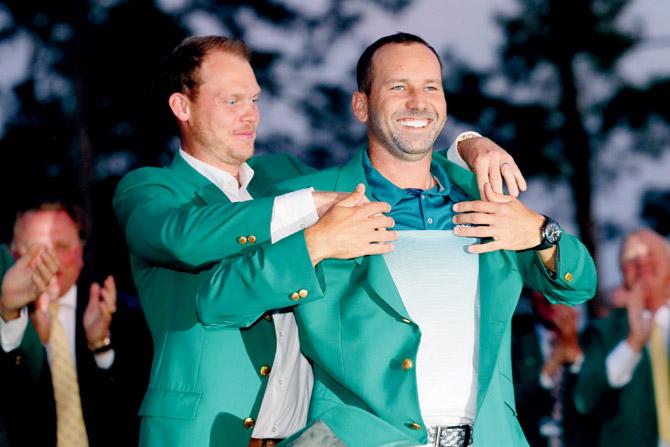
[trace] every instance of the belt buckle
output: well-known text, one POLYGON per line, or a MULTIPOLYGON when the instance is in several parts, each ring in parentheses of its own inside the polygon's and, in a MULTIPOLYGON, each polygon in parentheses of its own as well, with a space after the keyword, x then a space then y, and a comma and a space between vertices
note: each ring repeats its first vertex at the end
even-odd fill
POLYGON ((428 428, 429 445, 436 447, 467 447, 473 445, 472 429, 471 425, 463 424, 465 425, 451 426, 433 426, 428 428))

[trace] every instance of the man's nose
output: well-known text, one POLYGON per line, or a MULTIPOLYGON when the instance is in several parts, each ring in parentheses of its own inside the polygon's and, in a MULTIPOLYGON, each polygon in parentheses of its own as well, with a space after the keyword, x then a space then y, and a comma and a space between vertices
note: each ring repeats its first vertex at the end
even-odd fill
POLYGON ((407 108, 414 110, 424 110, 426 107, 426 100, 424 92, 421 90, 412 90, 409 94, 406 104, 407 108))
POLYGON ((257 124, 260 120, 260 112, 257 103, 250 102, 246 107, 241 117, 242 121, 252 124, 257 124))

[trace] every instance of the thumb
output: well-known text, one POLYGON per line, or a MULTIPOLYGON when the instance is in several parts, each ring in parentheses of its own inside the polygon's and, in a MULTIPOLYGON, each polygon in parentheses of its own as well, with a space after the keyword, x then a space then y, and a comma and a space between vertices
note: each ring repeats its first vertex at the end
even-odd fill
POLYGON ((498 203, 505 203, 511 201, 511 198, 503 194, 497 193, 494 191, 490 183, 486 183, 484 186, 484 196, 486 201, 498 203))
POLYGON ((353 207, 357 206, 364 200, 365 196, 365 187, 363 183, 359 183, 356 187, 352 193, 336 204, 336 206, 353 207))

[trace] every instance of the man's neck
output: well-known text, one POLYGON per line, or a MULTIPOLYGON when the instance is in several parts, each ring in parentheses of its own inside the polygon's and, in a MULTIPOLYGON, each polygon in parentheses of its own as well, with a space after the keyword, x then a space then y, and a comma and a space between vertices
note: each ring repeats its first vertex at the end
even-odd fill
POLYGON ((430 168, 432 159, 432 151, 428 152, 423 158, 415 161, 403 160, 393 155, 388 151, 382 148, 374 148, 371 146, 368 151, 371 163, 374 168, 382 174, 385 178, 398 187, 404 189, 410 188, 426 190, 435 186, 435 181, 430 172, 430 168))
POLYGON ((181 149, 189 155, 206 164, 229 173, 236 179, 239 186, 240 182, 240 164, 231 164, 223 162, 216 158, 208 151, 201 150, 194 145, 189 145, 183 144, 181 149))

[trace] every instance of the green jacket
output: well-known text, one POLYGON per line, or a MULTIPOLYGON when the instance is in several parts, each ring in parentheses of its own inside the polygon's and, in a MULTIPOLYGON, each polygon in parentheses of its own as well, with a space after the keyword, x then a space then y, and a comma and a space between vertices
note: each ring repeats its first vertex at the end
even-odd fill
MULTIPOLYGON (((425 443, 427 438, 419 407, 414 368, 406 371, 400 366, 404 358, 415 359, 421 335, 421 329, 411 321, 381 255, 346 260, 325 260, 315 269, 318 280, 315 298, 312 292, 294 308, 303 351, 314 363, 315 382, 310 411, 311 421, 324 421, 348 447, 407 446, 425 443)), ((534 252, 520 253, 505 251, 480 255, 480 297, 481 303, 478 399, 474 439, 479 446, 510 446, 527 445, 516 417, 510 357, 511 317, 524 283, 542 292, 552 301, 573 304, 587 300, 594 294, 595 268, 585 248, 573 236, 565 235, 560 242, 560 254, 556 279, 551 278, 534 252)), ((244 281, 244 274, 238 279, 239 263, 251 268, 259 267, 261 260, 273 256, 278 247, 264 246, 246 255, 244 261, 223 262, 212 273, 199 292, 198 307, 201 320, 214 327, 225 325, 245 326, 263 314, 265 310, 295 304, 279 289, 270 293, 258 287, 262 283, 244 281), (245 314, 238 311, 243 302, 245 314)), ((328 170, 283 184, 288 190, 310 185, 320 190, 349 191, 365 179, 360 153, 343 168, 328 170)), ((476 183, 473 175, 436 154, 435 159, 444 165, 451 180, 473 197, 477 197, 476 183)))
POLYGON ((606 358, 616 345, 627 337, 628 331, 627 310, 615 308, 607 318, 595 321, 586 330, 583 337, 584 361, 578 379, 575 395, 575 403, 578 411, 592 416, 598 423, 598 439, 597 446, 629 445, 656 447, 658 443, 657 419, 650 359, 646 347, 642 353, 642 357, 634 371, 630 382, 621 388, 612 388, 609 384, 606 371, 606 358))
MULTIPOLYGON (((24 336, 20 345, 15 349, 9 352, 5 352, 0 348, 0 383, 11 384, 6 390, 3 400, 11 402, 19 396, 25 396, 26 387, 32 387, 43 372, 45 361, 45 351, 37 333, 32 324, 29 322, 24 336)), ((9 438, 23 436, 17 429, 29 415, 23 414, 17 414, 17 410, 0 404, 0 447, 9 445, 9 438)), ((13 260, 6 246, 0 244, 0 285, 6 273, 13 264, 13 260)))
MULTIPOLYGON (((269 240, 273 198, 263 198, 279 180, 310 172, 293 158, 286 156, 262 156, 250 162, 256 172, 248 190, 257 199, 232 204, 217 187, 193 169, 177 154, 171 166, 164 168, 143 168, 127 174, 118 185, 114 199, 114 207, 129 247, 134 278, 154 344, 154 355, 149 387, 140 410, 142 418, 141 444, 160 446, 246 446, 252 432, 248 418, 256 418, 268 379, 259 374, 260 366, 272 364, 275 352, 275 331, 271 321, 262 318, 246 329, 224 327, 207 329, 196 317, 196 292, 214 263, 227 256, 250 250, 255 244, 262 245, 269 240)), ((272 278, 278 288, 286 282, 294 283, 303 272, 288 267, 274 271, 272 278)), ((302 232, 282 244, 288 250, 285 255, 302 252, 309 263, 302 232)))

